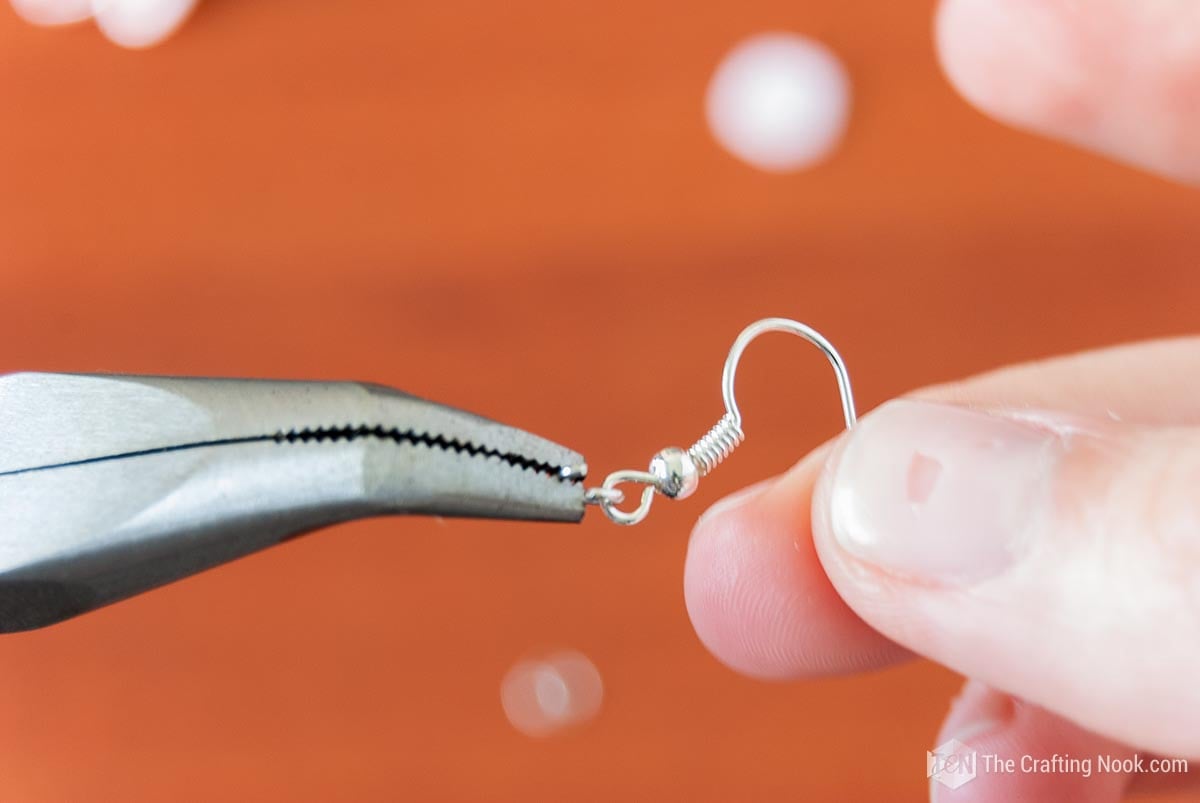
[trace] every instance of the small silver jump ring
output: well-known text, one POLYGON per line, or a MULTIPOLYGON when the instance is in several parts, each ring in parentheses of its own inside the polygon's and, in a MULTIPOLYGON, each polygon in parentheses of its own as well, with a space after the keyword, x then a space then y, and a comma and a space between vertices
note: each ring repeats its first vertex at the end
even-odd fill
POLYGON ((586 489, 584 500, 585 504, 596 505, 618 505, 623 502, 625 497, 623 492, 615 488, 610 488, 599 487, 586 489))
POLYGON ((640 522, 647 516, 652 504, 655 492, 659 489, 659 479, 648 472, 631 470, 613 472, 605 480, 602 486, 603 491, 615 491, 618 484, 629 483, 644 485, 639 505, 632 511, 623 511, 607 500, 600 502, 601 509, 612 522, 622 525, 632 525, 640 522))

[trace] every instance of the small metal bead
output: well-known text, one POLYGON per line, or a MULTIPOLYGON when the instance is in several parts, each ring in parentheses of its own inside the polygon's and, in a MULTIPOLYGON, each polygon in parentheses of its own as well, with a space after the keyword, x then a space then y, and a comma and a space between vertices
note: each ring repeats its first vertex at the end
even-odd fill
POLYGON ((695 462, 687 452, 677 447, 668 447, 655 455, 650 464, 649 471, 658 481, 658 490, 670 498, 682 499, 691 495, 697 488, 700 474, 695 462))

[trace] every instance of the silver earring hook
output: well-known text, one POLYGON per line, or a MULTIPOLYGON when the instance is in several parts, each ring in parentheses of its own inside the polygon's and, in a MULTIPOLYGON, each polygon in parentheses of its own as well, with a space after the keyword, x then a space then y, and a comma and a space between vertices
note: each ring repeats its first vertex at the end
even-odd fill
POLYGON ((737 368, 743 352, 750 342, 763 334, 776 331, 785 332, 801 337, 819 348, 832 365, 839 389, 846 428, 851 430, 856 422, 856 411, 848 372, 843 359, 828 339, 811 327, 794 320, 783 318, 766 318, 751 324, 740 333, 731 348, 724 367, 722 381, 722 391, 727 412, 740 426, 742 418, 736 400, 734 386, 737 368))
POLYGON ((686 451, 677 447, 669 447, 654 455, 648 471, 625 470, 614 472, 607 477, 601 487, 589 489, 585 496, 585 503, 599 505, 609 519, 624 526, 641 522, 648 514, 656 491, 670 498, 685 498, 695 491, 700 477, 707 475, 729 456, 745 440, 741 413, 736 401, 735 388, 736 371, 743 352, 750 342, 766 332, 781 331, 801 337, 819 348, 831 362, 840 393, 843 415, 848 430, 856 424, 856 411, 848 372, 841 356, 823 335, 803 323, 785 318, 766 318, 751 324, 738 335, 727 357, 722 374, 722 390, 726 412, 716 425, 686 451), (626 498, 618 486, 626 483, 644 485, 639 505, 631 511, 623 511, 618 507, 626 498))

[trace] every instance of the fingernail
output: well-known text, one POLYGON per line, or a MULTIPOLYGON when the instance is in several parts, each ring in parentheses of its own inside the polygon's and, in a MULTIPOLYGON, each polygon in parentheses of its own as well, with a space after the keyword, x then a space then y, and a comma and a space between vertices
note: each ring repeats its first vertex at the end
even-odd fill
POLYGON ((965 742, 1000 728, 1012 721, 1016 710, 1013 698, 1002 692, 997 691, 977 680, 970 679, 952 703, 939 737, 942 742, 954 739, 965 742))
POLYGON ((1060 451, 1061 440, 1051 429, 1004 416, 951 405, 898 399, 882 407, 858 423, 832 469, 832 484, 829 507, 832 531, 841 547, 857 558, 900 576, 944 583, 968 583, 999 574, 1013 564, 1028 542, 1031 526, 1049 494, 1049 481, 1060 451))

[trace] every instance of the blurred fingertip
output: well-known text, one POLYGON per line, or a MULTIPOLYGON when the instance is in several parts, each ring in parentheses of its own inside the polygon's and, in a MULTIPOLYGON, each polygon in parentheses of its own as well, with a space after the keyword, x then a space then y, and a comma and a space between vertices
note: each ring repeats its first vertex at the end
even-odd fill
POLYGON ((1047 135, 1182 181, 1200 183, 1200 150, 1196 144, 1197 105, 1192 100, 1200 83, 1196 72, 1200 15, 1182 12, 1187 2, 1149 3, 1132 0, 1104 3, 1101 14, 1070 0, 941 0, 935 19, 935 37, 939 59, 949 81, 966 100, 990 116, 1014 126, 1047 135))
POLYGON ((76 23, 87 19, 92 15, 90 0, 11 0, 11 4, 17 15, 31 24, 43 26, 56 26, 76 23))
POLYGON ((120 46, 131 49, 143 49, 156 45, 171 36, 190 15, 198 0, 91 0, 92 9, 97 25, 106 38, 120 46))
POLYGON ((964 685, 959 695, 952 701, 949 712, 940 729, 937 741, 938 745, 950 739, 957 739, 965 741, 1002 726, 1012 720, 1015 714, 1015 703, 1012 697, 996 690, 982 682, 970 679, 964 685))
POLYGON ((1012 124, 1077 140, 1092 125, 1094 116, 1087 90, 1089 79, 1076 55, 1077 44, 1052 6, 1026 2, 999 3, 994 0, 942 0, 935 19, 935 37, 940 64, 948 80, 966 100, 987 114, 1012 124))

